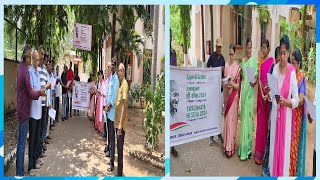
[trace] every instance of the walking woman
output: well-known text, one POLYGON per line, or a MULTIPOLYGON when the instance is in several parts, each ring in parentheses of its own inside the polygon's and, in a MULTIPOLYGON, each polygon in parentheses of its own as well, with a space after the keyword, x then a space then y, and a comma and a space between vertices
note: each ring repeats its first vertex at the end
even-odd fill
POLYGON ((292 58, 291 59, 296 71, 296 77, 298 89, 299 101, 298 107, 294 111, 294 120, 292 126, 292 135, 291 146, 290 159, 290 163, 289 176, 305 176, 306 150, 306 109, 304 106, 304 97, 306 94, 306 84, 305 75, 303 71, 301 70, 302 66, 302 57, 301 53, 299 49, 295 49, 292 54, 292 58))
POLYGON ((274 59, 271 57, 269 57, 270 48, 269 46, 269 42, 266 38, 263 42, 262 47, 263 58, 264 60, 260 66, 259 75, 258 97, 257 98, 257 122, 256 135, 255 152, 254 159, 256 164, 261 165, 262 163, 265 150, 268 130, 268 126, 270 113, 270 104, 268 100, 268 91, 266 91, 267 79, 267 74, 271 72, 271 70, 273 67, 274 63, 274 59))
POLYGON ((272 106, 270 122, 270 147, 269 158, 270 176, 289 176, 290 156, 291 137, 292 119, 292 109, 296 108, 299 102, 296 75, 295 69, 293 65, 288 63, 288 59, 290 50, 290 45, 288 36, 284 35, 280 40, 280 62, 274 66, 272 75, 274 75, 277 79, 280 96, 272 95, 272 106))
POLYGON ((252 137, 254 122, 254 87, 257 82, 257 73, 258 65, 256 60, 255 58, 251 56, 252 48, 252 42, 250 38, 248 38, 246 42, 246 57, 243 58, 241 65, 242 70, 242 74, 241 97, 241 121, 240 144, 238 154, 241 160, 243 160, 250 159, 252 155, 252 137), (247 67, 249 67, 253 68, 255 77, 256 80, 253 83, 249 81, 247 71, 247 67))
POLYGON ((224 87, 225 107, 225 111, 224 116, 225 114, 224 145, 223 144, 225 155, 229 158, 234 155, 235 151, 235 143, 236 133, 238 118, 238 109, 240 92, 241 70, 240 66, 236 60, 234 59, 235 51, 235 45, 231 43, 229 50, 230 59, 225 68, 225 77, 231 77, 231 79, 228 84, 224 87))
POLYGON ((98 129, 99 132, 103 132, 103 113, 104 99, 106 96, 105 91, 106 93, 106 89, 103 76, 103 72, 101 69, 98 73, 99 82, 97 92, 97 99, 96 116, 96 121, 95 128, 98 129))

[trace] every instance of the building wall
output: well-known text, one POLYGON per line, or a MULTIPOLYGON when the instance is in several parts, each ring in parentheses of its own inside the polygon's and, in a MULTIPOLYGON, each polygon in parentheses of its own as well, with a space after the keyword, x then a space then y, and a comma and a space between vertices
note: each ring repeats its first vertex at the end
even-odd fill
POLYGON ((17 73, 18 63, 12 61, 4 60, 4 94, 5 96, 4 101, 5 113, 6 113, 15 109, 16 109, 17 96, 16 95, 16 89, 17 73))
MULTIPOLYGON (((233 11, 232 6, 222 5, 224 6, 213 6, 213 14, 214 42, 213 51, 215 51, 215 44, 218 37, 222 38, 223 45, 222 54, 227 62, 229 59, 229 45, 232 43, 236 44, 236 34, 237 22, 235 14, 233 11)), ((288 5, 283 6, 269 6, 270 17, 270 21, 267 27, 266 36, 270 43, 270 56, 274 57, 274 53, 275 49, 279 44, 280 37, 280 22, 281 16, 285 18, 288 23, 292 19, 297 21, 298 14, 290 12, 296 12, 289 10, 295 7, 299 7, 300 6, 288 5)), ((193 5, 192 8, 191 19, 192 23, 191 30, 191 41, 196 43, 191 43, 191 47, 189 51, 190 57, 192 61, 192 65, 196 65, 196 59, 202 60, 202 53, 201 20, 201 13, 195 13, 200 11, 200 5, 193 5)), ((261 42, 261 32, 258 12, 253 8, 249 7, 253 10, 248 13, 253 15, 244 21, 246 21, 245 26, 251 30, 252 48, 252 56, 258 61, 262 54, 260 50, 261 42)), ((210 7, 210 6, 204 6, 205 40, 204 38, 205 43, 211 40, 210 7)), ((243 47, 236 47, 236 59, 242 59, 245 55, 245 49, 243 44, 243 47)), ((206 51, 205 62, 207 62, 209 56, 206 51)), ((248 30, 245 34, 250 34, 248 30)), ((205 51, 206 49, 206 43, 205 45, 205 51)))

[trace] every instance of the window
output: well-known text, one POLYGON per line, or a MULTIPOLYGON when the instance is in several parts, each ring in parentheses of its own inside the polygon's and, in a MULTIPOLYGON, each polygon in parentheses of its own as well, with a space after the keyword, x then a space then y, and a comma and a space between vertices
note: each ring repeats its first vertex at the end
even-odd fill
POLYGON ((237 14, 236 17, 237 15, 236 19, 237 17, 236 21, 237 21, 236 25, 237 23, 237 27, 236 40, 236 44, 238 45, 242 45, 242 40, 243 32, 242 34, 243 24, 243 17, 241 15, 237 14))

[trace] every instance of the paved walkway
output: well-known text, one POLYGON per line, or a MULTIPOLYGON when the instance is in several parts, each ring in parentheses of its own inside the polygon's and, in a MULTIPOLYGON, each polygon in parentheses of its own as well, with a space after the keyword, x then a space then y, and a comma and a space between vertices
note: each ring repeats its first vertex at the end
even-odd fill
MULTIPOLYGON (((38 176, 113 176, 116 174, 117 166, 117 153, 115 156, 115 170, 111 173, 107 172, 108 165, 107 164, 109 158, 105 157, 104 152, 104 139, 93 128, 93 122, 88 120, 85 113, 80 113, 80 117, 74 117, 64 121, 60 121, 55 125, 54 130, 50 131, 50 135, 52 138, 47 146, 48 149, 46 153, 47 157, 43 158, 43 164, 40 169, 35 170, 35 175, 38 176)), ((160 170, 152 166, 130 156, 124 150, 124 176, 163 176, 163 172, 160 170)), ((5 173, 6 176, 15 176, 15 158, 5 173)), ((28 151, 26 147, 25 170, 27 170, 28 157, 27 156, 28 151)))

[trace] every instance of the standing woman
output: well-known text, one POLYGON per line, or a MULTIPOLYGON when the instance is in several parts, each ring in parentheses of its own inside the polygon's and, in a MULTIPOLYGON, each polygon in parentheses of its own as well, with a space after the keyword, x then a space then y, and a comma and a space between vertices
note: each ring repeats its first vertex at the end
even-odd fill
POLYGON ((89 77, 88 81, 90 84, 90 104, 89 109, 88 116, 90 120, 94 120, 94 116, 95 104, 95 83, 94 79, 93 74, 90 74, 90 79, 89 77))
POLYGON ((224 136, 225 140, 223 145, 224 149, 225 155, 229 158, 233 156, 235 152, 235 143, 236 133, 238 118, 238 110, 240 91, 241 72, 241 68, 234 58, 235 52, 235 45, 231 43, 229 50, 230 59, 225 68, 225 77, 231 77, 231 81, 224 88, 225 98, 224 103, 225 101, 225 123, 224 136))
MULTIPOLYGON (((265 152, 264 155, 262 167, 262 175, 265 176, 270 176, 269 159, 270 141, 270 117, 269 115, 268 126, 268 132, 266 142, 265 152)), ((278 46, 275 50, 275 64, 276 64, 280 62, 280 46, 278 46)), ((268 95, 269 106, 272 107, 272 103, 270 97, 270 93, 268 95)), ((274 66, 272 66, 270 73, 272 74, 274 66)), ((268 86, 268 91, 270 92, 270 90, 268 86)), ((266 89, 267 91, 267 86, 266 89)), ((271 107, 270 110, 271 112, 271 107)))
POLYGON ((294 115, 294 120, 292 126, 292 136, 291 144, 290 161, 290 165, 289 176, 305 176, 306 150, 306 119, 307 121, 306 114, 306 109, 304 106, 304 97, 306 94, 306 82, 304 73, 301 69, 302 65, 302 57, 301 53, 299 49, 295 49, 292 54, 292 64, 294 65, 296 72, 296 78, 298 87, 299 103, 298 107, 293 111, 294 115))
POLYGON ((257 82, 257 73, 258 65, 256 60, 255 58, 251 56, 252 48, 252 42, 250 38, 248 38, 246 42, 246 57, 243 58, 241 65, 242 71, 242 75, 241 100, 241 123, 240 144, 238 154, 240 158, 240 160, 243 160, 250 159, 252 155, 252 137, 254 122, 254 101, 255 97, 254 92, 254 86, 257 82), (250 67, 254 69, 256 79, 254 83, 251 83, 248 78, 247 69, 247 67, 250 67))
POLYGON ((95 128, 98 129, 99 132, 103 132, 103 113, 104 99, 106 95, 105 93, 106 91, 105 83, 104 82, 103 72, 101 69, 98 73, 99 82, 97 92, 97 99, 96 116, 96 121, 95 128))
POLYGON ((289 176, 290 158, 291 135, 292 117, 292 110, 298 106, 299 101, 297 84, 296 75, 295 69, 293 65, 288 63, 288 61, 290 46, 289 39, 287 35, 283 35, 280 41, 280 57, 281 59, 279 63, 275 65, 272 74, 277 78, 280 97, 274 98, 277 96, 272 95, 272 107, 270 121, 270 147, 269 158, 270 176, 289 176))
POLYGON ((263 59, 264 59, 260 67, 259 74, 259 84, 258 88, 257 107, 257 122, 256 137, 255 152, 254 159, 256 164, 261 165, 262 163, 265 150, 268 130, 268 125, 270 113, 270 104, 268 100, 268 91, 266 91, 267 79, 267 74, 270 73, 272 68, 274 64, 274 59, 271 57, 269 57, 270 48, 269 45, 269 41, 266 39, 264 39, 262 46, 263 59))

